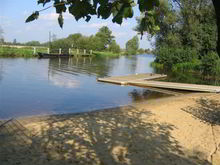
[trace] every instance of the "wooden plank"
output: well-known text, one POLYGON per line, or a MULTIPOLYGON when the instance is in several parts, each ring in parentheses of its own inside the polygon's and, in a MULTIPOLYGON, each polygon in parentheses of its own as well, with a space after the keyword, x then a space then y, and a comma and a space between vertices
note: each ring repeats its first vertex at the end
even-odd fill
POLYGON ((137 86, 148 87, 152 87, 168 89, 172 89, 185 90, 190 91, 207 92, 220 92, 220 86, 202 85, 193 84, 179 83, 168 82, 156 81, 148 81, 139 80, 135 81, 131 81, 130 80, 129 85, 137 86))
MULTIPOLYGON (((170 95, 179 96, 184 94, 182 93, 173 91, 165 89, 163 89, 152 87, 148 87, 145 89, 148 89, 152 91, 158 92, 170 95)), ((140 87, 142 86, 137 86, 140 87)))
POLYGON ((110 77, 104 78, 98 78, 97 80, 101 82, 104 82, 117 84, 122 85, 127 85, 129 81, 138 80, 150 80, 155 79, 168 77, 166 75, 156 74, 149 73, 145 73, 143 74, 137 74, 133 75, 121 76, 110 77))
POLYGON ((151 81, 160 78, 165 78, 166 76, 167 75, 153 74, 148 73, 146 74, 139 74, 123 76, 110 77, 104 78, 99 78, 96 80, 103 82, 116 84, 123 85, 129 85, 141 87, 149 87, 167 89, 183 90, 188 91, 206 92, 210 92, 219 93, 220 91, 220 86, 202 85, 193 84, 179 83, 168 82, 158 81, 151 81))

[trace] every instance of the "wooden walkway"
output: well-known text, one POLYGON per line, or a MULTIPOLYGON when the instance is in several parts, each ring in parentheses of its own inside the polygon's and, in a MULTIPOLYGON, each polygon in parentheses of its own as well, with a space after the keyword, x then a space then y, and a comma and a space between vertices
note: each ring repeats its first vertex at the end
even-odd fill
POLYGON ((142 87, 148 87, 164 89, 184 90, 187 91, 206 92, 219 93, 220 91, 220 86, 202 85, 193 84, 179 83, 168 82, 158 81, 154 81, 155 79, 162 78, 166 77, 166 75, 154 74, 136 74, 138 75, 121 76, 105 78, 99 78, 98 81, 104 82, 117 84, 124 85, 128 85, 142 87))
POLYGON ((101 82, 111 83, 115 84, 124 85, 130 85, 128 84, 132 81, 143 80, 151 80, 155 79, 168 77, 166 75, 156 74, 146 73, 144 74, 137 74, 133 75, 121 76, 110 77, 104 78, 98 78, 97 80, 101 82))

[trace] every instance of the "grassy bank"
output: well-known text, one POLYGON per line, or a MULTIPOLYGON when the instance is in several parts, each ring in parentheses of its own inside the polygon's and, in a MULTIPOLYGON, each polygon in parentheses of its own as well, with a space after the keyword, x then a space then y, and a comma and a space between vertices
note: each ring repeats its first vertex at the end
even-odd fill
POLYGON ((117 57, 121 55, 120 53, 106 52, 104 52, 94 51, 93 54, 100 57, 108 57, 106 56, 111 57, 117 57))
POLYGON ((33 48, 29 47, 16 48, 14 47, 0 47, 0 57, 34 57, 33 50, 33 48))

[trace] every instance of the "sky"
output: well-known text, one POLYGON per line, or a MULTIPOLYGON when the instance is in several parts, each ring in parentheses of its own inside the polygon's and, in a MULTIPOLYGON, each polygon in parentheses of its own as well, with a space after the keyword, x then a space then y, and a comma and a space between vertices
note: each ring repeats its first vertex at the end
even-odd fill
MULTIPOLYGON (((55 9, 51 8, 40 13, 39 19, 29 23, 25 23, 26 18, 35 11, 43 8, 43 5, 37 5, 37 0, 3 0, 0 4, 0 25, 4 32, 4 39, 8 42, 12 42, 15 38, 17 42, 26 42, 36 40, 36 41, 45 42, 49 40, 49 31, 57 36, 57 38, 62 38, 66 37, 71 34, 78 33, 88 36, 94 34, 103 26, 108 26, 111 31, 112 31, 117 43, 119 44, 121 48, 125 48, 126 42, 134 36, 136 35, 136 32, 132 30, 135 27, 136 23, 135 17, 141 15, 136 6, 134 10, 134 14, 133 18, 129 19, 124 19, 122 25, 118 25, 112 22, 111 18, 106 20, 101 19, 94 15, 88 23, 82 19, 77 22, 74 17, 67 12, 64 16, 64 25, 62 30, 59 26, 57 20, 58 15, 55 13, 55 9)), ((148 49, 152 47, 151 42, 147 38, 146 34, 141 41, 140 39, 140 48, 148 49)), ((45 6, 46 8, 49 4, 45 6)))

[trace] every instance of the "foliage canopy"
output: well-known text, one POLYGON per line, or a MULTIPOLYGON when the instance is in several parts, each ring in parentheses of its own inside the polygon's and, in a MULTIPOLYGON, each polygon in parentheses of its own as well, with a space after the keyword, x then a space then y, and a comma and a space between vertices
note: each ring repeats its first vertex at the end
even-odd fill
POLYGON ((137 54, 137 53, 139 46, 139 41, 138 36, 134 36, 133 38, 128 41, 127 40, 126 47, 126 53, 129 55, 133 55, 137 54))
MULTIPOLYGON (((114 23, 121 24, 123 21, 123 19, 132 18, 133 16, 133 8, 137 3, 139 8, 140 12, 144 13, 145 11, 146 15, 146 16, 151 17, 156 15, 152 14, 152 10, 159 7, 160 0, 91 0, 38 0, 37 3, 43 5, 43 8, 46 4, 50 4, 51 5, 41 10, 33 12, 26 20, 26 22, 30 22, 34 20, 38 19, 40 12, 41 12, 51 7, 53 7, 56 9, 56 13, 59 14, 58 18, 58 22, 61 28, 63 27, 64 20, 63 19, 63 13, 67 12, 68 11, 76 20, 77 21, 80 19, 85 19, 86 22, 90 21, 91 17, 95 15, 99 18, 106 19, 112 16, 112 22, 114 23)), ((151 25, 149 25, 149 28, 154 27, 151 25)))

